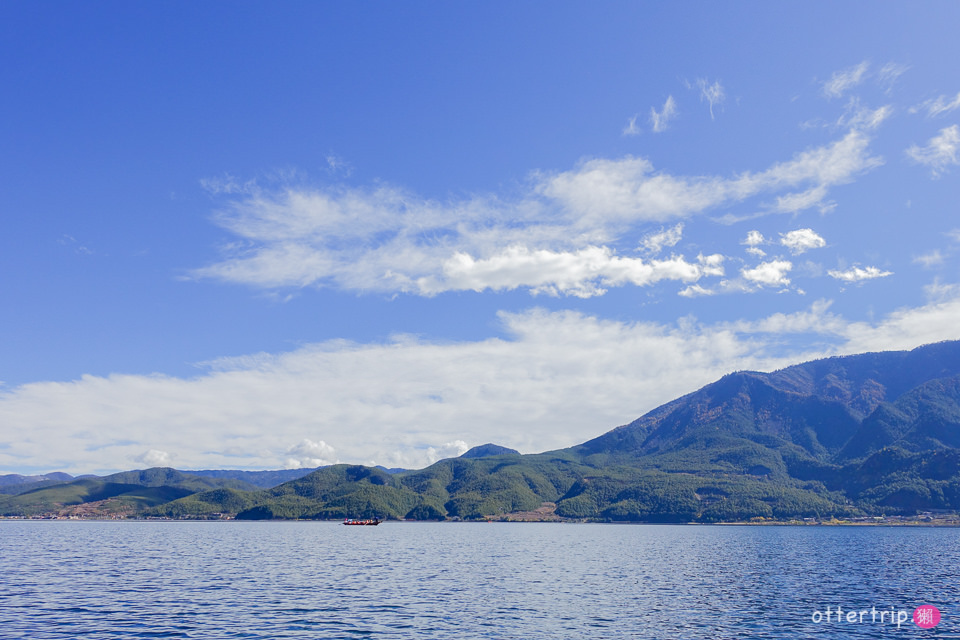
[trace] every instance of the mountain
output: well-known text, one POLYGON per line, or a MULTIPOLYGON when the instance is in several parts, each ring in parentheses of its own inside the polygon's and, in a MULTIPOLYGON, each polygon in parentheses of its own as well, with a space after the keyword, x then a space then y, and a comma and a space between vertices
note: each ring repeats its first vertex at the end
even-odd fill
MULTIPOLYGON (((940 384, 950 387, 949 379, 960 375, 960 341, 923 346, 909 352, 872 353, 813 361, 768 374, 752 372, 735 372, 695 392, 660 407, 633 422, 574 448, 582 455, 607 454, 636 456, 657 455, 732 439, 790 452, 791 456, 837 461, 862 457, 879 448, 901 443, 903 434, 888 429, 899 429, 905 417, 889 412, 893 404, 931 382, 929 391, 935 395, 940 384), (890 414, 886 434, 873 433, 877 410, 890 414)), ((931 394, 915 399, 913 413, 919 410, 916 405, 934 400, 931 394)))
MULTIPOLYGON (((322 467, 306 468, 256 471, 238 470, 200 470, 184 471, 184 473, 198 476, 223 479, 233 479, 242 481, 264 489, 268 489, 276 486, 306 476, 322 467)), ((399 473, 407 470, 400 468, 389 468, 379 466, 375 467, 391 474, 399 473)))
POLYGON ((490 443, 477 446, 470 449, 459 457, 462 458, 471 459, 501 455, 519 455, 519 451, 490 443))
POLYGON ((0 515, 26 516, 44 514, 91 516, 99 517, 137 514, 148 508, 175 500, 197 492, 220 487, 227 487, 238 490, 248 490, 257 489, 253 485, 232 479, 213 479, 190 475, 168 468, 153 468, 145 470, 123 472, 102 477, 85 477, 63 483, 38 488, 13 496, 0 496, 0 515))
POLYGON ((316 470, 315 468, 301 468, 299 469, 273 470, 259 471, 233 470, 202 470, 184 471, 184 473, 196 476, 224 479, 240 480, 260 488, 269 488, 304 476, 316 470))
POLYGON ((479 445, 460 457, 440 461, 422 470, 394 472, 354 465, 330 465, 272 487, 201 485, 216 478, 178 478, 168 470, 150 470, 132 478, 119 474, 95 489, 88 478, 0 499, 0 514, 15 508, 37 512, 60 505, 118 499, 132 513, 171 517, 212 517, 227 513, 240 519, 372 517, 421 520, 503 518, 575 519, 605 521, 710 522, 768 518, 776 519, 846 517, 882 514, 912 514, 933 509, 960 511, 960 342, 944 342, 901 352, 871 353, 806 362, 770 373, 738 371, 578 446, 529 456, 494 444, 479 445))
POLYGON ((67 482, 75 478, 69 474, 58 472, 39 475, 25 476, 18 474, 10 474, 0 475, 0 494, 14 495, 45 486, 67 482))

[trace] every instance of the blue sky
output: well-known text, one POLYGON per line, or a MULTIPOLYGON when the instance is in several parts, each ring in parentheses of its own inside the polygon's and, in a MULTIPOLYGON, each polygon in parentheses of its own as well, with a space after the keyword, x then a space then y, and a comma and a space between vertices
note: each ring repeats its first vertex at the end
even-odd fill
POLYGON ((960 336, 960 188, 960 86, 955 3, 424 3, 7 3, 0 5, 0 332, 0 472, 102 472, 162 464, 185 468, 280 468, 344 462, 416 467, 490 441, 533 453, 583 442, 735 369, 770 370, 815 357, 913 346, 960 336))

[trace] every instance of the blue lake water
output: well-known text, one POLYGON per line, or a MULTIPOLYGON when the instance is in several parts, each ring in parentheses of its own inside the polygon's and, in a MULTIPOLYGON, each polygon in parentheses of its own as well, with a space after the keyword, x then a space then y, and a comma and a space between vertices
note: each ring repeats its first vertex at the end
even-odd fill
POLYGON ((122 522, 0 521, 0 638, 105 638, 428 638, 652 638, 915 638, 960 636, 960 528, 673 526, 534 524, 385 523, 377 527, 349 527, 327 522, 122 522), (922 630, 909 619, 897 627, 897 614, 924 604, 937 606, 943 617, 936 629, 922 630), (868 612, 851 623, 846 617, 850 610, 868 612), (837 623, 834 612, 839 605, 845 618, 837 623))

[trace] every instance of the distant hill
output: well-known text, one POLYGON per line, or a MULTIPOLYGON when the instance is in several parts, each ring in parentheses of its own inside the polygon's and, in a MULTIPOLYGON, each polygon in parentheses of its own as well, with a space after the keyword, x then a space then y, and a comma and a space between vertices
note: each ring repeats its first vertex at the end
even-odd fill
POLYGON ((462 458, 472 459, 500 455, 519 455, 519 451, 490 443, 482 445, 475 446, 460 456, 462 458))
POLYGON ((506 518, 513 514, 539 514, 550 518, 601 521, 700 522, 906 514, 929 510, 960 511, 960 342, 944 342, 901 352, 872 353, 812 361, 771 373, 737 372, 657 408, 634 421, 572 448, 525 456, 490 443, 476 447, 460 457, 440 461, 422 470, 394 472, 354 465, 332 465, 271 487, 229 485, 203 486, 203 482, 239 482, 238 478, 181 477, 171 470, 152 470, 94 480, 84 479, 0 499, 0 513, 23 512, 116 500, 130 513, 174 517, 211 517, 226 514, 242 519, 371 517, 420 520, 506 518))
POLYGON ((378 464, 375 468, 379 469, 391 474, 401 473, 407 471, 407 469, 401 468, 388 468, 378 464))
MULTIPOLYGON (((184 471, 184 473, 198 476, 225 479, 233 479, 245 482, 260 488, 268 489, 276 486, 305 476, 321 468, 306 468, 256 471, 236 470, 206 470, 184 471)), ((400 473, 407 470, 400 468, 386 468, 380 466, 376 467, 390 474, 400 473)))
POLYGON ((26 476, 18 474, 10 474, 0 475, 0 494, 14 495, 45 486, 67 482, 74 479, 70 474, 59 472, 45 474, 26 476))
POLYGON ((233 479, 245 482, 260 488, 269 488, 304 476, 316 470, 316 468, 301 468, 298 469, 255 471, 235 470, 208 470, 184 471, 184 473, 197 476, 224 479, 233 479))
POLYGON ((44 514, 73 515, 92 517, 107 517, 117 515, 131 515, 140 513, 145 509, 205 490, 221 487, 243 490, 257 489, 253 485, 232 479, 213 479, 185 474, 169 468, 155 468, 144 470, 123 472, 102 477, 85 477, 63 483, 37 488, 17 495, 0 496, 0 515, 12 515, 27 516, 44 514))

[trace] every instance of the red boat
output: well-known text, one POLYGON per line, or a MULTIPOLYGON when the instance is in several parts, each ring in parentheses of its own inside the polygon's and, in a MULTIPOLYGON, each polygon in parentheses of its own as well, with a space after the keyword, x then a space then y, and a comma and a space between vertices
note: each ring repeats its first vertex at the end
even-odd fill
POLYGON ((345 525, 374 526, 378 525, 382 522, 378 518, 370 519, 354 519, 346 518, 343 523, 345 525))

